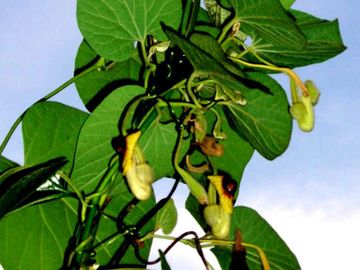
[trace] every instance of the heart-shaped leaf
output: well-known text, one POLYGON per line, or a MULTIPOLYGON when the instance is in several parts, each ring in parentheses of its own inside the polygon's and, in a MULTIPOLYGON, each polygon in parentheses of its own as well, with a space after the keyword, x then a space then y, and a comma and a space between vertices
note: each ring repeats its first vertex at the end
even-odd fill
POLYGON ((181 20, 182 6, 180 0, 111 0, 77 0, 77 19, 80 30, 93 49, 100 55, 106 59, 118 61, 123 61, 129 58, 134 48, 134 41, 144 42, 147 35, 151 35, 159 41, 165 38, 164 34, 161 29, 160 22, 163 22, 170 26, 177 28, 181 20))
POLYGON ((37 164, 59 156, 65 156, 69 163, 62 169, 66 172, 69 173, 72 167, 76 144, 80 130, 89 114, 79 110, 57 102, 42 102, 31 107, 24 117, 22 124, 22 129, 24 141, 25 157, 25 164, 28 165, 37 164))
POLYGON ((243 138, 247 141, 264 157, 271 160, 282 154, 288 146, 290 140, 292 127, 292 119, 288 111, 288 103, 286 94, 280 85, 273 79, 269 76, 261 73, 248 73, 249 78, 256 81, 269 88, 272 94, 267 94, 260 90, 254 89, 246 93, 245 98, 247 102, 246 105, 233 104, 224 106, 224 111, 231 127, 243 138))
POLYGON ((295 10, 291 10, 292 15, 295 17, 297 24, 307 39, 307 43, 302 51, 296 51, 288 49, 284 50, 276 47, 272 50, 268 50, 267 48, 263 47, 262 42, 255 42, 253 48, 256 52, 267 60, 279 66, 286 66, 291 68, 304 66, 325 61, 343 52, 346 48, 343 43, 340 33, 338 20, 331 21, 323 20, 303 12, 295 10))
MULTIPOLYGON (((127 84, 139 84, 139 77, 141 66, 141 61, 139 58, 137 51, 135 51, 130 58, 122 62, 112 62, 106 69, 89 73, 75 81, 76 87, 80 97, 88 110, 92 111, 101 103, 103 99, 116 89, 127 84)), ((95 62, 99 57, 93 49, 83 40, 78 50, 75 63, 75 73, 81 72, 85 68, 95 62)))
POLYGON ((172 150, 176 142, 177 135, 176 128, 174 123, 164 124, 160 123, 159 119, 155 119, 148 129, 144 132, 139 141, 139 143, 145 155, 147 161, 154 170, 154 174, 155 180, 168 176, 169 177, 173 176, 174 170, 172 164, 172 150))
POLYGON ((53 202, 37 205, 25 208, 17 212, 10 214, 0 221, 0 261, 4 269, 26 269, 33 270, 38 269, 49 270, 58 269, 62 266, 66 247, 73 233, 75 225, 77 221, 77 209, 73 206, 74 200, 70 199, 61 199, 53 202))
POLYGON ((249 35, 255 40, 259 39, 263 41, 263 46, 266 46, 266 50, 273 50, 273 47, 280 48, 285 48, 294 51, 302 51, 306 43, 306 39, 294 21, 285 10, 279 0, 226 0, 228 3, 228 7, 234 8, 235 12, 235 17, 240 23, 240 30, 249 35))

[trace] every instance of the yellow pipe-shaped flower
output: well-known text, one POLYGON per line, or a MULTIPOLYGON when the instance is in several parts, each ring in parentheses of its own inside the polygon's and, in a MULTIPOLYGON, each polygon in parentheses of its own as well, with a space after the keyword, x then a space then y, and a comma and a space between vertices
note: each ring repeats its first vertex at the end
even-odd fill
POLYGON ((123 174, 127 174, 125 173, 132 167, 133 163, 133 157, 137 143, 141 135, 141 131, 137 131, 137 132, 130 134, 125 137, 125 151, 123 157, 122 166, 123 174))
POLYGON ((131 191, 136 198, 140 200, 146 200, 150 198, 152 193, 152 184, 154 180, 154 176, 152 168, 147 164, 144 158, 142 151, 138 145, 138 141, 141 135, 141 131, 137 131, 137 132, 130 134, 125 137, 125 148, 123 153, 122 166, 122 172, 125 176, 129 187, 131 191))
POLYGON ((208 176, 208 178, 213 185, 214 185, 217 192, 219 196, 220 205, 227 213, 231 214, 233 211, 233 203, 234 197, 236 190, 237 184, 234 180, 223 177, 225 176, 220 175, 216 175, 214 176, 208 176))

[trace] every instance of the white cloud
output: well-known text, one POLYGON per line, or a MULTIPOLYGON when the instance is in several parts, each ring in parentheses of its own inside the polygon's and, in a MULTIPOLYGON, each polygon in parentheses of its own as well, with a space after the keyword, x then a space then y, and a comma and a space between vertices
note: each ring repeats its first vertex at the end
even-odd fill
POLYGON ((316 209, 312 210, 306 209, 300 206, 294 209, 285 206, 268 204, 257 207, 262 214, 276 230, 286 242, 295 254, 300 262, 302 269, 309 270, 325 269, 329 270, 346 269, 354 269, 359 266, 357 265, 358 249, 358 244, 360 240, 360 235, 357 230, 360 226, 360 211, 355 212, 350 215, 342 215, 345 213, 339 212, 337 216, 327 214, 327 209, 316 209))

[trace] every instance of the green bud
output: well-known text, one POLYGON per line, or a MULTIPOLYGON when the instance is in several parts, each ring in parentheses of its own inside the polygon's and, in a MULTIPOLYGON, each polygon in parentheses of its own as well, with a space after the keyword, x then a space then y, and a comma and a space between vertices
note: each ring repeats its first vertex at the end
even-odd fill
POLYGON ((199 113, 196 117, 195 123, 194 124, 194 128, 195 138, 197 142, 200 142, 205 138, 207 130, 207 122, 204 114, 199 113))
POLYGON ((179 167, 177 169, 178 172, 181 176, 184 181, 187 185, 189 189, 191 194, 198 200, 200 204, 204 205, 208 204, 209 198, 208 200, 208 195, 205 189, 197 180, 192 177, 192 175, 183 169, 179 167))

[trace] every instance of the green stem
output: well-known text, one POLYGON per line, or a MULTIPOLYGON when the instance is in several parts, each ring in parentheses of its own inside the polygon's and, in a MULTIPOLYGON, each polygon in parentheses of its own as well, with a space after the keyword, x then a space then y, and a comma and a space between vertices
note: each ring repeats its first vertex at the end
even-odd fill
POLYGON ((11 127, 5 138, 0 146, 0 156, 1 156, 7 144, 15 131, 20 123, 21 123, 26 114, 31 107, 39 103, 46 101, 54 96, 63 90, 74 82, 78 79, 91 72, 98 69, 100 60, 102 61, 101 57, 96 63, 80 73, 70 79, 54 90, 45 96, 34 103, 23 112, 16 120, 11 127))
POLYGON ((185 33, 185 37, 188 37, 193 30, 197 19, 200 7, 200 0, 188 0, 188 3, 191 2, 191 10, 186 27, 185 33))
POLYGON ((86 206, 86 202, 85 202, 83 197, 81 193, 77 188, 75 185, 73 185, 71 178, 63 172, 61 171, 57 171, 57 173, 74 191, 78 198, 84 206, 85 204, 86 206))
POLYGON ((292 104, 294 104, 298 102, 299 100, 298 93, 295 81, 291 79, 290 82, 291 96, 292 100, 292 104))
POLYGON ((197 99, 193 91, 192 92, 193 81, 197 75, 196 72, 193 72, 189 78, 187 82, 187 90, 188 94, 196 106, 198 108, 202 108, 202 106, 197 99))
POLYGON ((226 37, 226 36, 228 32, 232 27, 238 20, 236 17, 234 18, 230 21, 230 22, 226 24, 222 30, 220 35, 218 39, 218 43, 220 43, 221 44, 226 37))
MULTIPOLYGON (((231 246, 235 244, 235 241, 222 240, 212 239, 199 239, 202 248, 206 247, 221 246, 231 246)), ((270 266, 265 253, 264 252, 259 246, 249 243, 242 242, 241 244, 245 247, 249 248, 254 249, 256 250, 261 261, 263 269, 266 270, 270 270, 270 266)), ((147 234, 142 240, 150 239, 151 238, 167 240, 173 241, 177 239, 176 237, 161 235, 159 235, 152 233, 147 234)), ((190 239, 182 239, 178 241, 180 242, 194 248, 196 247, 194 240, 190 239)))
POLYGON ((119 171, 119 167, 118 156, 116 156, 111 160, 109 168, 103 177, 100 181, 94 192, 97 196, 92 197, 89 203, 89 207, 87 208, 85 221, 82 225, 73 261, 70 269, 79 269, 79 267, 87 262, 89 256, 89 252, 92 248, 95 238, 99 221, 95 220, 99 217, 99 211, 103 205, 104 199, 107 195, 107 189, 111 184, 114 180, 116 176, 119 171))
MULTIPOLYGON (((141 96, 136 99, 129 107, 124 117, 124 119, 122 123, 121 131, 123 136, 126 136, 127 134, 127 127, 131 117, 133 114, 133 108, 136 107, 134 108, 138 107, 139 103, 146 100, 155 98, 157 96, 153 96, 147 95, 149 96, 141 96)), ((141 125, 143 122, 142 120, 141 125)))
POLYGON ((179 166, 179 156, 182 142, 184 133, 184 127, 181 127, 178 136, 176 144, 176 149, 173 162, 173 165, 176 171, 181 177, 189 188, 191 194, 198 200, 200 204, 205 205, 209 202, 207 193, 203 186, 195 179, 193 177, 191 174, 179 166))
POLYGON ((155 106, 162 107, 168 107, 170 105, 172 107, 178 107, 193 108, 197 109, 198 108, 195 104, 186 102, 169 102, 161 101, 162 100, 158 101, 157 105, 155 106))
POLYGON ((287 75, 293 80, 300 89, 305 97, 309 95, 307 88, 304 84, 299 77, 292 69, 284 67, 279 67, 272 65, 256 64, 247 62, 233 57, 228 58, 235 62, 249 67, 262 69, 279 72, 285 73, 287 75))

